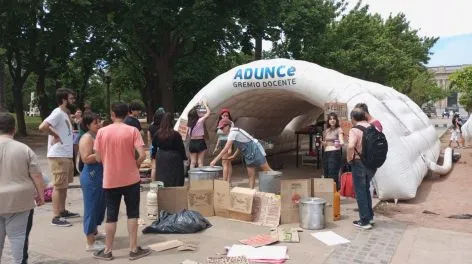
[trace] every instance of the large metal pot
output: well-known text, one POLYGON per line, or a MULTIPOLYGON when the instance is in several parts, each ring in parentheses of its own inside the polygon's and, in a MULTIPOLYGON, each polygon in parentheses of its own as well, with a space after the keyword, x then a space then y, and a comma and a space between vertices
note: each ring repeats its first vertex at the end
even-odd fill
POLYGON ((307 198, 302 198, 299 205, 300 223, 300 227, 304 229, 314 230, 325 229, 325 206, 326 202, 324 199, 313 197, 309 197, 307 198))
POLYGON ((222 167, 218 166, 211 167, 209 166, 204 166, 206 167, 194 168, 189 170, 188 172, 190 183, 191 181, 202 180, 212 180, 216 179, 220 177, 222 173, 222 167))
POLYGON ((259 190, 262 192, 280 194, 281 185, 280 180, 282 176, 282 172, 276 171, 263 171, 259 172, 259 190))

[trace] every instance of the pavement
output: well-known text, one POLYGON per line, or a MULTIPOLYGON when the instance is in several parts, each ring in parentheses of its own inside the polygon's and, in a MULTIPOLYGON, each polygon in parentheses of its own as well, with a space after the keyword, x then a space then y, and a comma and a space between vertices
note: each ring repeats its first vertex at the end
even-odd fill
MULTIPOLYGON (((352 221, 358 218, 357 206, 355 200, 347 198, 342 200, 342 220, 327 224, 325 231, 330 230, 348 239, 350 243, 337 246, 327 246, 310 235, 313 231, 306 230, 300 233, 300 243, 282 244, 288 247, 289 263, 311 264, 318 263, 379 263, 384 264, 389 263, 402 264, 441 263, 456 264, 472 263, 472 233, 446 230, 440 226, 433 228, 409 221, 398 220, 398 218, 376 211, 376 226, 371 230, 359 230, 352 226, 352 221)), ((139 263, 180 263, 187 259, 205 263, 206 258, 224 253, 224 247, 238 244, 238 240, 269 232, 269 228, 218 217, 209 217, 212 227, 197 234, 173 235, 160 235, 152 234, 144 235, 139 231, 139 240, 141 245, 146 246, 154 243, 177 239, 198 245, 198 250, 193 252, 180 252, 174 249, 161 252, 153 252, 150 256, 132 262, 139 263)), ((73 226, 68 228, 55 227, 50 225, 52 211, 51 204, 35 209, 33 229, 30 238, 30 263, 100 263, 105 262, 93 259, 90 253, 85 252, 85 240, 82 230, 82 217, 72 220, 73 226)), ((127 258, 128 248, 125 208, 122 204, 113 253, 116 259, 111 263, 130 263, 127 258)), ((284 177, 317 177, 320 171, 307 167, 296 169, 288 163, 284 170, 284 177)), ((68 202, 68 209, 83 214, 82 195, 80 188, 69 189, 68 202)), ((236 167, 234 171, 240 177, 235 177, 234 185, 247 185, 242 168, 236 167)), ((1 263, 12 263, 7 242, 1 263)), ((39 144, 34 149, 40 157, 44 158, 45 148, 39 144)), ((152 222, 143 218, 139 230, 152 222)), ((47 162, 42 158, 41 164, 47 172, 47 162)), ((471 220, 456 220, 469 226, 471 220)), ((141 212, 145 212, 145 204, 141 202, 141 212)), ((448 194, 444 192, 440 199, 447 199, 448 194)), ((145 201, 145 192, 141 192, 142 201, 145 201)), ((395 211, 396 207, 387 207, 388 210, 395 211)), ((438 131, 439 135, 443 135, 445 131, 438 131)), ((452 171, 449 177, 453 176, 456 171, 452 171)), ((296 224, 286 226, 298 226, 296 224)))

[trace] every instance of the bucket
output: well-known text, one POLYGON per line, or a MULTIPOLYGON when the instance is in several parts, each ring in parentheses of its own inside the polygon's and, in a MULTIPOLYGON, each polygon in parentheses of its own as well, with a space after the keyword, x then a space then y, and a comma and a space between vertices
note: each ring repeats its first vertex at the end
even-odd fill
POLYGON ((207 166, 204 167, 189 169, 188 173, 190 182, 192 181, 203 180, 212 180, 216 179, 220 177, 222 173, 222 167, 218 166, 213 167, 207 166))
POLYGON ((299 205, 300 223, 300 227, 304 229, 313 230, 325 229, 325 206, 326 202, 324 199, 313 197, 309 197, 307 198, 302 198, 299 205))
POLYGON ((263 171, 259 172, 259 188, 260 192, 272 193, 276 194, 280 194, 281 185, 280 181, 282 174, 282 172, 276 171, 263 171))

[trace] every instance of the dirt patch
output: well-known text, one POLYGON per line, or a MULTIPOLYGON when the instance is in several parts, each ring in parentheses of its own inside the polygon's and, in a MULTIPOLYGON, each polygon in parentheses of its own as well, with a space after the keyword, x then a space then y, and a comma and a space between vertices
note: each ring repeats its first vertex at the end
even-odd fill
MULTIPOLYGON (((472 219, 452 219, 447 217, 453 215, 468 214, 472 214, 472 193, 470 189, 472 186, 472 177, 470 174, 472 167, 471 163, 466 162, 472 155, 472 148, 466 148, 464 149, 455 149, 454 153, 461 153, 461 158, 458 162, 453 164, 453 170, 447 175, 439 177, 439 176, 426 177, 418 189, 417 195, 414 199, 407 201, 401 201, 396 205, 392 202, 383 202, 377 206, 376 212, 392 219, 405 222, 409 224, 441 229, 472 233, 472 219), (426 210, 431 213, 422 213, 426 210)), ((441 139, 441 148, 443 149, 448 146, 450 134, 446 133, 441 139)))

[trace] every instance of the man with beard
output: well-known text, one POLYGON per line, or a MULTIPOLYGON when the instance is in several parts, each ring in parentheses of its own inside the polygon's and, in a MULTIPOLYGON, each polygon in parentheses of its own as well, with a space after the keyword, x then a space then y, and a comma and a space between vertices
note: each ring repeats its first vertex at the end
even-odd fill
POLYGON ((53 179, 52 179, 54 187, 52 197, 53 211, 54 215, 51 224, 56 226, 65 227, 71 226, 71 223, 65 219, 79 217, 79 214, 71 212, 65 209, 68 185, 73 181, 74 172, 73 155, 73 141, 72 124, 68 114, 70 110, 75 102, 75 95, 72 90, 61 88, 56 91, 56 99, 58 106, 42 123, 38 129, 49 134, 48 141, 48 149, 47 156, 53 179))

